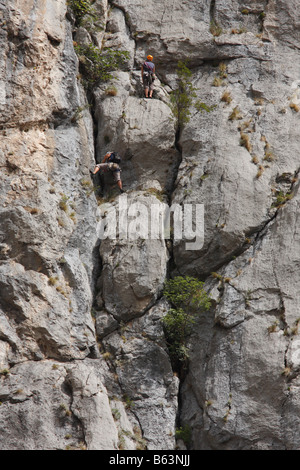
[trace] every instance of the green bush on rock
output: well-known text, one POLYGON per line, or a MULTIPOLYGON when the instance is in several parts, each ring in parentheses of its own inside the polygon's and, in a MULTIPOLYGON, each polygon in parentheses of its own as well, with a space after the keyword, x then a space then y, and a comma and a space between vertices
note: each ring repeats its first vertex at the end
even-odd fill
POLYGON ((203 283, 195 278, 187 276, 178 276, 173 279, 169 280, 165 283, 164 293, 165 297, 169 300, 173 308, 171 308, 163 319, 163 323, 170 356, 173 364, 175 368, 185 363, 189 357, 188 350, 187 341, 197 317, 201 311, 209 309, 211 304, 210 298, 203 287, 203 283))
POLYGON ((170 94, 170 107, 175 118, 177 131, 179 133, 190 120, 191 111, 190 110, 191 106, 195 107, 196 111, 201 112, 205 111, 208 112, 212 111, 216 106, 209 106, 199 100, 195 101, 197 97, 196 93, 197 89, 193 86, 191 79, 192 79, 192 72, 183 61, 179 61, 177 67, 177 87, 170 94))

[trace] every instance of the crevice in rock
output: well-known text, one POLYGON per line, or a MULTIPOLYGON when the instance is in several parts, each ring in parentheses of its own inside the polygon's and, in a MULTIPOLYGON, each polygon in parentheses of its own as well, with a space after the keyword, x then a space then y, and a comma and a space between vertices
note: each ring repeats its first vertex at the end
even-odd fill
POLYGON ((210 19, 211 22, 215 21, 216 2, 215 0, 211 0, 209 11, 210 19))
MULTIPOLYGON (((114 313, 109 311, 105 306, 104 302, 103 305, 102 310, 106 311, 108 314, 112 316, 114 320, 118 321, 118 325, 110 330, 110 332, 106 335, 108 336, 112 333, 117 331, 121 331, 126 325, 131 323, 134 320, 136 320, 142 317, 154 307, 163 297, 163 293, 159 292, 149 303, 146 308, 135 314, 131 317, 127 319, 125 320, 127 321, 120 321, 120 320, 114 313)), ((102 336, 101 340, 105 339, 106 336, 102 336)), ((132 286, 129 287, 132 289, 132 286)))
POLYGON ((131 27, 129 15, 127 13, 125 7, 122 6, 117 4, 118 3, 113 0, 108 0, 108 4, 111 5, 111 8, 115 8, 119 9, 123 13, 126 26, 128 30, 129 34, 132 38, 133 39, 135 39, 133 34, 132 31, 132 27, 131 27))

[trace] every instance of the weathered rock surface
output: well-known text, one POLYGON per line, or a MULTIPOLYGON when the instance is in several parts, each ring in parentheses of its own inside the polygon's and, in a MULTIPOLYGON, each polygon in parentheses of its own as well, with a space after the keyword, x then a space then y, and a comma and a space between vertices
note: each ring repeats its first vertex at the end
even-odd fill
POLYGON ((196 424, 196 415, 202 424, 195 433, 196 448, 253 449, 296 449, 300 447, 296 434, 291 442, 290 437, 295 430, 295 420, 291 418, 291 409, 295 409, 295 391, 298 386, 299 354, 298 323, 298 300, 294 293, 298 288, 299 281, 291 268, 299 263, 299 245, 297 223, 297 214, 299 202, 298 193, 290 204, 280 210, 277 216, 267 227, 263 236, 258 237, 256 243, 241 256, 231 263, 221 272, 228 281, 224 285, 224 290, 216 295, 217 305, 214 320, 201 319, 197 334, 192 342, 193 346, 189 377, 181 394, 187 399, 185 411, 187 418, 196 424), (203 368, 199 368, 199 357, 206 356, 210 358, 203 368), (194 387, 195 383, 202 383, 201 387, 194 387), (285 237, 280 236, 284 230, 285 237), (189 386, 194 390, 191 394, 189 386), (209 340, 206 334, 211 334, 209 340))
MULTIPOLYGON (((6 77, 2 119, 1 160, 2 178, 0 231, 1 235, 1 305, 3 322, 17 334, 18 340, 13 343, 10 360, 16 362, 26 357, 31 359, 49 357, 85 357, 95 344, 94 330, 90 315, 90 307, 92 300, 91 280, 93 267, 92 254, 96 241, 93 216, 96 206, 95 200, 87 197, 82 182, 93 160, 92 125, 89 115, 78 125, 72 123, 72 118, 77 108, 84 103, 82 93, 76 83, 76 59, 74 55, 69 25, 65 20, 66 4, 62 1, 36 18, 32 16, 29 3, 20 11, 12 2, 4 11, 2 77, 6 77), (81 223, 84 218, 87 231, 83 234, 81 223), (84 239, 89 235, 90 244, 88 248, 84 239)), ((46 7, 41 2, 39 13, 46 7)))
MULTIPOLYGON (((163 342, 159 314, 154 318, 154 337, 160 337, 160 347, 153 341, 142 340, 132 346, 131 351, 142 364, 150 354, 161 354, 164 359, 158 374, 153 374, 153 388, 158 380, 162 384, 156 398, 140 407, 142 425, 125 407, 124 394, 100 353, 95 326, 99 330, 97 315, 94 322, 91 314, 99 269, 101 265, 97 227, 98 210, 89 171, 94 165, 93 123, 83 89, 77 80, 78 62, 72 43, 72 27, 66 17, 67 9, 64 1, 56 3, 41 1, 24 5, 2 3, 2 83, 1 160, 0 289, 1 436, 1 449, 48 449, 85 448, 89 449, 146 448, 149 440, 153 448, 174 447, 175 421, 177 410, 177 386, 163 342), (156 437, 157 420, 165 422, 169 432, 168 437, 156 437), (157 406, 159 393, 161 414, 152 420, 148 417, 157 406), (171 408, 164 415, 164 407, 171 408), (109 400, 113 392, 114 402, 109 400), (164 401, 166 392, 170 397, 164 401)), ((166 275, 167 251, 163 240, 147 249, 141 258, 139 272, 135 271, 136 257, 144 252, 136 247, 132 256, 127 256, 127 269, 113 276, 118 285, 121 298, 113 300, 108 280, 110 268, 116 263, 103 242, 100 255, 108 259, 107 271, 103 270, 102 277, 108 289, 105 297, 106 307, 116 315, 113 325, 114 335, 120 329, 120 321, 137 316, 156 302, 166 275), (136 281, 132 278, 133 300, 123 292, 130 292, 125 276, 130 269, 136 281), (162 249, 161 272, 157 268, 155 253, 162 249), (125 304, 128 312, 121 312, 125 304), (151 268, 148 255, 152 257, 151 268)), ((109 7, 103 1, 95 6, 102 11, 106 22, 109 7)), ((125 386, 127 396, 130 400, 130 387, 125 386)), ((123 257, 129 246, 123 246, 123 257)), ((97 336, 102 338, 104 327, 97 336)), ((114 30, 112 18, 109 29, 114 30)))
POLYGON ((174 121, 170 108, 164 101, 155 99, 150 101, 138 96, 139 92, 136 83, 140 78, 140 74, 136 74, 132 80, 127 72, 116 72, 111 86, 116 88, 116 96, 107 95, 108 86, 100 87, 95 92, 98 126, 98 133, 97 140, 99 152, 97 159, 101 161, 105 153, 113 149, 119 153, 123 159, 122 170, 122 178, 127 189, 139 187, 144 188, 145 184, 150 188, 150 183, 162 190, 171 191, 174 175, 174 167, 178 164, 180 156, 175 147, 175 138, 174 121))
POLYGON ((0 449, 175 449, 175 426, 186 426, 191 432, 191 441, 178 444, 193 449, 282 449, 299 450, 299 273, 298 195, 299 154, 299 3, 269 0, 241 1, 176 1, 96 0, 93 4, 98 24, 89 16, 79 24, 65 1, 0 1, 0 133, 0 201, 0 449), (147 238, 144 219, 133 220, 131 228, 137 239, 118 237, 101 238, 99 228, 103 216, 114 212, 122 200, 111 177, 92 180, 88 171, 110 150, 117 150, 123 158, 122 175, 128 204, 141 204, 145 215, 157 203, 204 204, 204 245, 198 250, 186 250, 184 241, 147 238), (161 322, 169 307, 161 293, 166 276, 178 274, 201 277, 213 300, 210 312, 200 314, 190 340, 190 366, 181 384, 172 371, 161 322), (82 86, 73 41, 129 51, 124 69, 114 72, 111 81, 97 84, 87 95, 82 86), (191 108, 191 118, 178 136, 169 103, 170 93, 176 86, 176 67, 178 60, 188 60, 198 100, 214 107, 210 113, 191 108), (140 74, 141 62, 151 52, 158 70, 153 100, 144 100, 140 74))
POLYGON ((1 392, 1 414, 6 424, 2 426, 1 433, 3 437, 1 449, 30 450, 43 450, 88 449, 92 450, 103 449, 117 449, 118 441, 118 430, 110 410, 109 399, 105 388, 102 383, 103 378, 99 372, 99 361, 87 360, 76 363, 64 364, 48 361, 29 362, 17 364, 8 376, 2 381, 1 392))

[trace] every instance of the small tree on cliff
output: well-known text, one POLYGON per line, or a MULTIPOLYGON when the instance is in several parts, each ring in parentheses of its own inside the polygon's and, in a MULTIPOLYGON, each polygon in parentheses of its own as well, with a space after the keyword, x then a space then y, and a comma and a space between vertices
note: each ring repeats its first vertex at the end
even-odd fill
POLYGON ((179 276, 169 280, 165 284, 164 293, 165 297, 169 300, 173 308, 171 308, 163 319, 163 324, 171 360, 174 368, 179 369, 186 364, 189 355, 187 342, 197 317, 201 311, 210 309, 211 301, 203 287, 203 283, 197 279, 189 276, 185 277, 179 276))

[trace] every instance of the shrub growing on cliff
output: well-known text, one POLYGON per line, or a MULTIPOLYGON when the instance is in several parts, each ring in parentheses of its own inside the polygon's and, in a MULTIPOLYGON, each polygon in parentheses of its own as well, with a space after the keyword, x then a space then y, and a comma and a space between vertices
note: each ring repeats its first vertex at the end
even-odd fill
POLYGON ((211 303, 210 299, 203 287, 203 283, 197 279, 189 276, 185 277, 179 276, 166 282, 164 292, 165 297, 169 300, 173 307, 168 311, 167 315, 163 318, 163 322, 170 355, 173 365, 182 364, 188 359, 188 352, 187 341, 197 317, 201 310, 209 310, 211 303))
POLYGON ((82 21, 83 18, 87 15, 93 18, 96 18, 94 8, 93 8, 90 0, 67 0, 67 4, 72 10, 76 19, 77 24, 80 25, 82 21))
POLYGON ((197 111, 203 112, 204 111, 209 112, 215 108, 215 106, 209 106, 198 100, 194 102, 197 95, 196 93, 197 89, 193 87, 191 80, 192 74, 191 70, 187 66, 185 62, 179 61, 177 68, 177 88, 170 93, 170 106, 176 121, 177 133, 183 128, 185 124, 189 122, 191 113, 190 109, 193 104, 197 111))
POLYGON ((189 121, 190 111, 190 107, 192 104, 193 100, 196 96, 195 89, 192 85, 190 80, 192 73, 188 68, 184 62, 180 61, 179 60, 177 70, 177 87, 171 94, 170 98, 172 111, 177 121, 178 126, 182 126, 189 121))
POLYGON ((187 423, 186 425, 177 429, 176 428, 175 436, 177 440, 183 440, 184 444, 187 446, 189 446, 191 442, 192 432, 191 428, 187 423))

